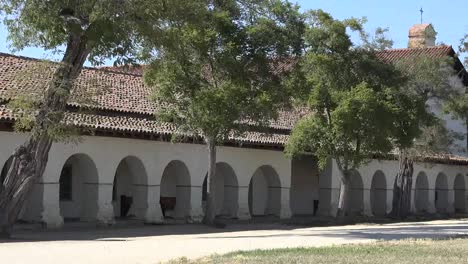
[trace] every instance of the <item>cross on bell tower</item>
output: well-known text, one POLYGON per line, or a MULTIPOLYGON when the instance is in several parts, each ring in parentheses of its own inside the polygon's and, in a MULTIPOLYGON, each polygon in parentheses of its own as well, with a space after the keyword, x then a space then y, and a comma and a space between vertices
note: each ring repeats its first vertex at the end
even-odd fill
POLYGON ((421 15, 421 25, 423 22, 423 15, 424 11, 422 7, 421 7, 420 11, 421 15))

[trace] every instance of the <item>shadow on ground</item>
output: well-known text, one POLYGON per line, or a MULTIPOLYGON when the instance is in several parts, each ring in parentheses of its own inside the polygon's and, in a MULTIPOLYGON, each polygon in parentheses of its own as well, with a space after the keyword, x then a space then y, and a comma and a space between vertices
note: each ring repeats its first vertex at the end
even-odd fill
POLYGON ((198 235, 195 239, 217 239, 221 238, 232 239, 266 238, 279 237, 304 237, 339 238, 352 240, 361 239, 390 240, 410 238, 441 238, 456 235, 468 235, 468 221, 453 224, 428 225, 424 223, 416 223, 385 224, 381 225, 370 224, 365 227, 355 226, 345 226, 325 227, 322 222, 311 225, 300 225, 288 223, 257 223, 229 224, 224 228, 216 228, 203 225, 192 224, 178 225, 141 225, 126 226, 119 225, 108 227, 69 225, 57 230, 27 230, 19 228, 13 234, 11 239, 0 241, 4 243, 48 241, 106 241, 110 242, 123 241, 131 241, 139 238, 159 236, 184 235, 198 235), (242 233, 243 231, 262 231, 260 230, 270 231, 268 235, 257 232, 253 235, 249 232, 242 233))

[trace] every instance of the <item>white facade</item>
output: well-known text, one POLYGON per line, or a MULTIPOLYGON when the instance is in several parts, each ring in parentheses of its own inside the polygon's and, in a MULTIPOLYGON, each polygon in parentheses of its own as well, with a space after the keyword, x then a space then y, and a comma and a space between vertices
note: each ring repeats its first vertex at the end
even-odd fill
MULTIPOLYGON (((205 145, 172 143, 133 139, 102 137, 83 137, 83 142, 76 144, 54 144, 51 150, 48 164, 43 177, 36 185, 28 204, 22 215, 22 220, 44 222, 49 228, 61 227, 66 219, 76 219, 111 224, 118 218, 125 216, 151 223, 160 223, 164 220, 159 202, 161 197, 168 197, 176 201, 175 207, 165 212, 166 216, 191 222, 201 221, 203 214, 203 186, 207 171, 207 151, 205 145), (71 199, 60 199, 60 177, 64 166, 71 166, 71 199), (128 211, 122 212, 122 196, 131 198, 128 211)), ((336 165, 332 164, 319 175, 316 161, 309 157, 292 161, 287 159, 281 151, 230 147, 219 147, 217 169, 217 201, 216 210, 219 217, 245 220, 253 217, 270 216, 284 219, 296 215, 335 216, 337 208, 340 182, 336 165)), ((467 166, 435 164, 416 164, 413 185, 413 209, 415 213, 445 213, 466 212, 466 188, 468 173, 467 166)), ((353 179, 351 199, 352 210, 356 215, 383 216, 391 210, 393 182, 398 168, 397 161, 374 161, 358 170, 353 179)), ((14 149, 25 140, 25 135, 9 132, 0 132, 0 164, 5 164, 14 149)))
MULTIPOLYGON (((120 216, 120 196, 125 195, 133 199, 128 215, 152 223, 162 222, 163 218, 159 203, 160 196, 176 196, 177 201, 175 217, 184 218, 191 221, 200 221, 203 215, 202 200, 202 188, 204 179, 207 173, 207 151, 205 145, 189 144, 174 144, 165 142, 103 137, 83 137, 83 142, 76 144, 54 144, 50 152, 48 164, 43 177, 36 185, 28 206, 22 217, 25 220, 45 222, 49 227, 60 227, 65 219, 76 218, 86 221, 96 220, 103 223, 113 223, 115 218, 120 216), (59 193, 60 187, 60 176, 64 165, 72 163, 72 200, 60 201, 59 193)), ((253 175, 258 174, 272 182, 268 187, 267 197, 274 197, 274 204, 268 204, 263 214, 273 212, 284 219, 291 216, 289 201, 291 180, 291 161, 285 158, 281 151, 263 150, 229 147, 219 147, 217 156, 219 177, 223 176, 225 180, 217 181, 220 186, 218 196, 224 198, 218 200, 219 215, 226 215, 232 218, 250 219, 249 200, 249 185, 253 175)), ((9 132, 0 132, 0 164, 4 164, 17 146, 24 142, 25 135, 9 132)), ((256 209, 259 203, 254 203, 256 209)))
MULTIPOLYGON (((433 213, 449 214, 458 213, 466 213, 467 205, 467 198, 466 193, 468 178, 468 166, 464 165, 430 164, 432 163, 415 163, 414 168, 414 173, 412 185, 412 210, 414 214, 433 213)), ((357 214, 371 216, 380 216, 390 212, 392 208, 393 188, 394 181, 398 170, 398 161, 383 161, 373 160, 369 164, 358 169, 351 182, 352 210, 357 214)), ((339 171, 336 164, 331 164, 325 174, 320 176, 326 181, 321 181, 320 186, 321 203, 320 212, 321 215, 335 215, 337 210, 340 185, 339 171)))

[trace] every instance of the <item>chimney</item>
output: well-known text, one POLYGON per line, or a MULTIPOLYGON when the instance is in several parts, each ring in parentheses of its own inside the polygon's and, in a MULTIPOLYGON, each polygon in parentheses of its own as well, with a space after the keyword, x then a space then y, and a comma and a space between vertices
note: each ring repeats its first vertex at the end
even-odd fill
POLYGON ((436 37, 437 33, 434 29, 432 25, 433 24, 417 24, 413 26, 412 26, 409 31, 409 40, 408 47, 411 48, 421 48, 435 46, 436 37))

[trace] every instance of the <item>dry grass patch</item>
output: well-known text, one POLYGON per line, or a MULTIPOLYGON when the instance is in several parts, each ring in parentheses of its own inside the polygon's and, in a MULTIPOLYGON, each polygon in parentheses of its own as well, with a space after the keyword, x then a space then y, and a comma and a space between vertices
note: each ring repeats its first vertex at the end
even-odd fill
POLYGON ((468 263, 468 238, 454 238, 442 240, 408 240, 384 242, 378 242, 371 244, 335 246, 316 248, 300 248, 268 250, 260 250, 244 252, 236 252, 223 255, 215 255, 195 260, 179 259, 168 262, 168 264, 213 264, 217 263, 228 264, 269 264, 290 263, 339 264, 337 263, 354 264, 369 263, 376 264, 380 263, 403 264, 427 264, 432 263, 439 264, 457 264, 468 263))

